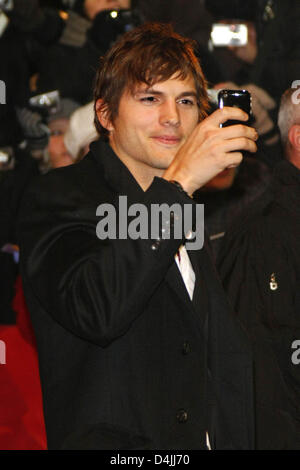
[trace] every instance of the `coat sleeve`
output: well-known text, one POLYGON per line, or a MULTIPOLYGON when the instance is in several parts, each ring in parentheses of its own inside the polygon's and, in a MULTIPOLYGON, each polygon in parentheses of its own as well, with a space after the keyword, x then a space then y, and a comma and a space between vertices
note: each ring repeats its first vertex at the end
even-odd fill
MULTIPOLYGON (((131 325, 146 309, 147 304, 162 281, 170 265, 174 260, 174 256, 183 239, 128 239, 99 240, 96 235, 96 203, 94 208, 82 207, 79 192, 69 187, 65 187, 63 193, 57 194, 57 177, 62 173, 56 172, 55 178, 49 175, 40 179, 40 183, 30 190, 23 207, 19 227, 22 273, 27 295, 33 295, 43 309, 65 328, 80 337, 97 344, 104 346, 125 333, 131 325)), ((150 203, 176 203, 179 208, 188 202, 193 204, 192 200, 161 178, 155 178, 151 186, 141 197, 141 201, 150 210, 150 203)))

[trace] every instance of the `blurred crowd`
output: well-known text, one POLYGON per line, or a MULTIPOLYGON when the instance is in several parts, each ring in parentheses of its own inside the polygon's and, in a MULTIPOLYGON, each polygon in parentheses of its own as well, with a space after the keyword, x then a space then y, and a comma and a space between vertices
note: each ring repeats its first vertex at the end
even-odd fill
POLYGON ((34 177, 58 167, 74 164, 86 155, 90 143, 98 138, 94 125, 93 83, 100 56, 104 54, 120 35, 145 21, 172 22, 176 31, 194 39, 196 51, 208 83, 211 111, 217 108, 216 93, 222 88, 245 89, 251 92, 253 112, 252 122, 259 134, 258 151, 255 156, 246 155, 239 169, 232 168, 223 172, 195 194, 195 198, 205 204, 205 221, 215 259, 219 256, 224 234, 234 218, 243 213, 248 205, 268 188, 273 168, 283 157, 277 120, 281 95, 300 77, 300 0, 255 0, 248 2, 237 0, 134 0, 0 0, 0 79, 5 85, 5 101, 0 107, 0 324, 15 324, 17 311, 12 302, 15 295, 15 284, 18 274, 18 246, 16 220, 24 189, 34 177), (248 31, 248 42, 241 46, 229 45, 217 46, 210 37, 214 23, 229 25, 246 24, 248 31))

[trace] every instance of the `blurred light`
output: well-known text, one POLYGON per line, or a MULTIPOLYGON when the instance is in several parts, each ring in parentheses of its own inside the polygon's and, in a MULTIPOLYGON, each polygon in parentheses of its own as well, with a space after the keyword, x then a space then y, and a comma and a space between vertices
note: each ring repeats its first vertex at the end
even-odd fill
POLYGON ((117 19, 118 13, 117 11, 116 11, 112 11, 110 14, 111 17, 115 19, 116 17, 117 19))
POLYGON ((69 16, 67 12, 62 10, 59 11, 59 16, 64 20, 66 21, 67 20, 69 16))
POLYGON ((9 155, 5 152, 1 150, 0 151, 0 163, 7 163, 9 159, 9 155))

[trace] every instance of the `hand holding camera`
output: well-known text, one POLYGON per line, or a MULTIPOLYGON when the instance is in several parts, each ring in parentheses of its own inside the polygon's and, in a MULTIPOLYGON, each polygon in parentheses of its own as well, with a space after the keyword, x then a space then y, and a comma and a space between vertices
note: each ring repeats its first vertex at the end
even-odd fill
POLYGON ((247 125, 249 118, 249 114, 238 107, 225 106, 214 112, 200 123, 180 149, 169 167, 163 175, 164 179, 178 181, 186 192, 191 195, 198 189, 203 186, 218 174, 227 168, 231 168, 237 166, 241 163, 243 156, 242 151, 247 151, 253 153, 257 152, 256 140, 258 139, 258 135, 255 129, 247 125), (224 124, 229 121, 241 122, 240 124, 230 125, 224 128, 224 124))

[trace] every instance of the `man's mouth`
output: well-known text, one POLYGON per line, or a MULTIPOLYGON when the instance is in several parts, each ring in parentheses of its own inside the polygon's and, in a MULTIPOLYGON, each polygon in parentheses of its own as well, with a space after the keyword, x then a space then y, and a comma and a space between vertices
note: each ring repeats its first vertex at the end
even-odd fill
POLYGON ((171 145, 177 145, 180 141, 181 140, 180 137, 174 136, 164 135, 160 135, 162 136, 153 136, 152 139, 161 144, 173 146, 171 145))

